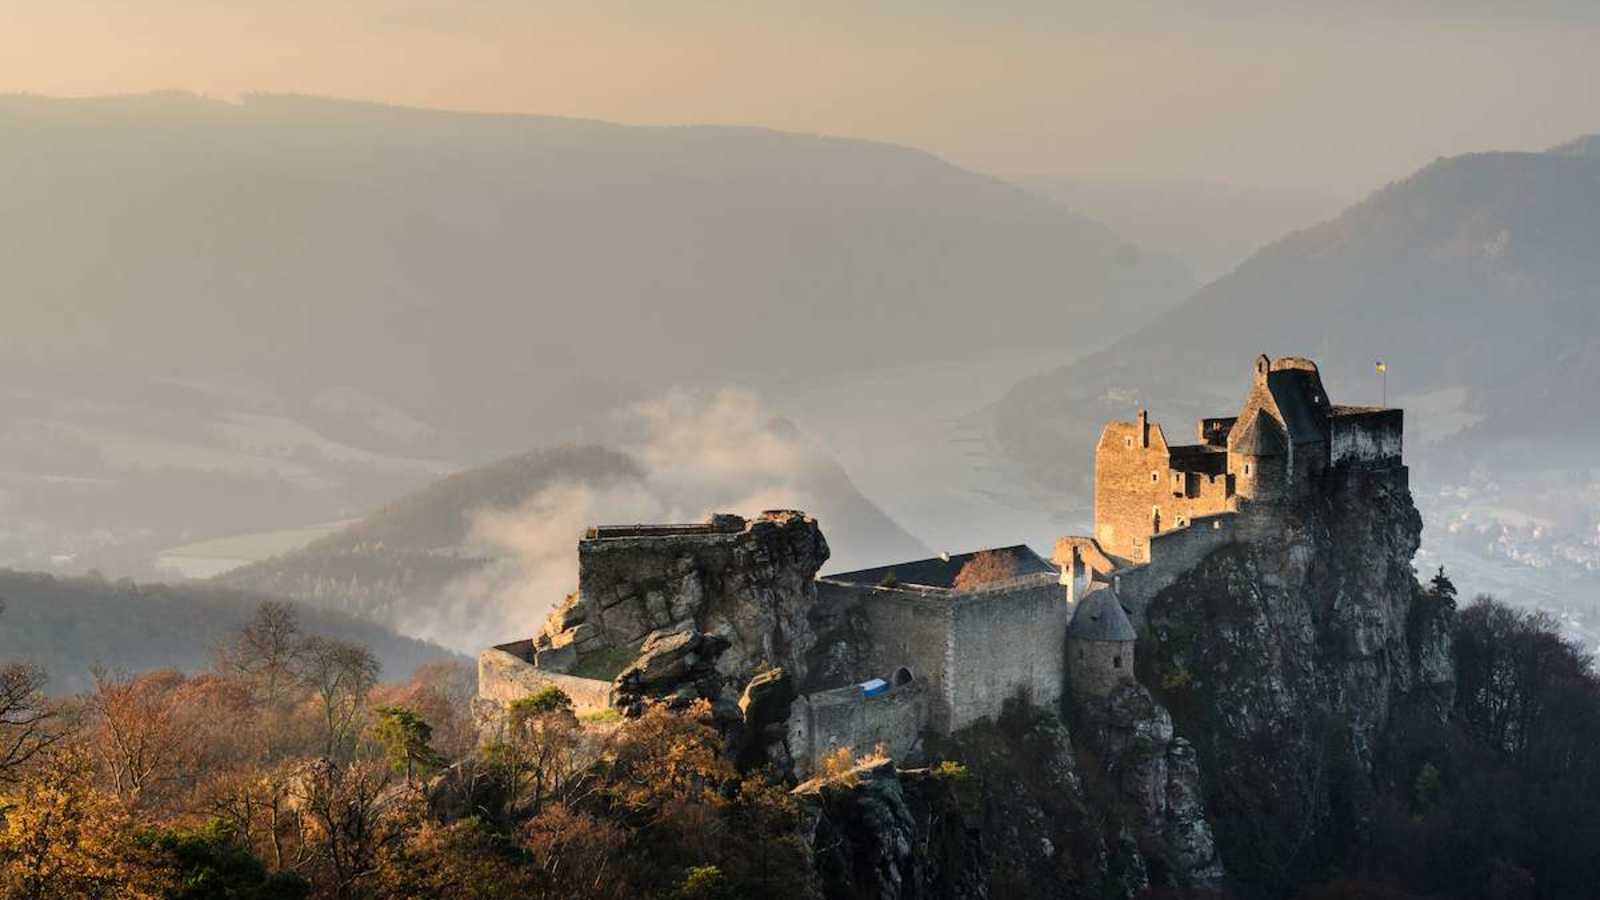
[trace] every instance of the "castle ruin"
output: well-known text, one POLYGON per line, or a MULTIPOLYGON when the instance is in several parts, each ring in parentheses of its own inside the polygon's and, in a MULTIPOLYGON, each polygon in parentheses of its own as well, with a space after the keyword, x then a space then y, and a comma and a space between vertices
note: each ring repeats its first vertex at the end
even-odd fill
MULTIPOLYGON (((1149 601, 1217 549, 1282 534, 1286 512, 1332 478, 1376 479, 1406 487, 1407 471, 1402 461, 1403 412, 1398 409, 1333 405, 1315 364, 1305 358, 1260 356, 1238 415, 1200 419, 1193 444, 1173 445, 1146 412, 1105 426, 1095 451, 1093 534, 1061 537, 1047 561, 1023 545, 995 550, 1009 561, 1009 576, 959 588, 957 576, 974 555, 951 555, 816 577, 829 552, 814 521, 800 513, 774 510, 754 520, 720 515, 698 525, 593 527, 579 543, 580 589, 557 608, 539 636, 486 650, 480 657, 480 699, 501 705, 549 683, 564 688, 581 708, 618 705, 623 683, 641 676, 597 663, 627 657, 669 633, 708 635, 722 651, 713 665, 734 692, 760 673, 781 666, 793 686, 773 725, 797 773, 810 772, 822 757, 842 747, 859 754, 882 745, 898 758, 916 758, 926 733, 946 734, 998 713, 1004 700, 1020 694, 1043 707, 1092 702, 1134 681, 1134 645, 1149 601)), ((654 668, 707 668, 713 663, 697 657, 654 668)))

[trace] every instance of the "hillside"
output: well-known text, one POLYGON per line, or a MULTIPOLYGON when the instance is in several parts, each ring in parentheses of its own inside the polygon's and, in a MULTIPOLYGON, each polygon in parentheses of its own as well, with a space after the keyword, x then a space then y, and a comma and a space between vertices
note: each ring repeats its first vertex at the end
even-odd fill
POLYGON ((1389 401, 1406 409, 1406 452, 1427 529, 1419 566, 1449 566, 1466 592, 1488 591, 1559 616, 1566 633, 1595 648, 1600 640, 1600 555, 1594 512, 1600 489, 1591 446, 1600 433, 1600 239, 1600 159, 1590 138, 1544 153, 1483 153, 1443 159, 1375 193, 1330 221, 1285 236, 1150 325, 1069 366, 1020 382, 992 409, 995 445, 1023 469, 1055 508, 1080 509, 1088 494, 1088 462, 1102 422, 1128 418, 1144 402, 1176 441, 1191 438, 1194 418, 1232 410, 1230 388, 1257 353, 1306 355, 1317 359, 1332 397, 1346 403, 1378 403, 1382 390, 1373 361, 1388 362, 1389 401))
MULTIPOLYGON (((164 667, 192 671, 208 667, 213 649, 235 629, 250 619, 264 596, 210 586, 148 584, 92 578, 59 578, 46 574, 0 569, 0 597, 5 609, 0 624, 0 660, 30 662, 46 668, 51 692, 68 693, 88 688, 91 666, 100 665, 114 671, 137 672, 164 667)), ((301 604, 298 611, 303 631, 367 645, 380 659, 385 679, 406 679, 419 664, 453 654, 436 644, 401 636, 376 624, 301 604)))
POLYGON ((1376 193, 1336 218, 1278 240, 1159 319, 1077 363, 1020 383, 996 409, 999 439, 1011 455, 1028 462, 1038 479, 1056 485, 1075 484, 1101 422, 1112 416, 1127 416, 1141 400, 1213 392, 1191 408, 1158 408, 1154 413, 1175 426, 1224 399, 1217 386, 1229 384, 1257 353, 1298 353, 1318 359, 1331 393, 1350 402, 1376 402, 1380 393, 1372 361, 1389 361, 1392 399, 1419 410, 1407 423, 1413 448, 1438 440, 1491 411, 1495 401, 1541 385, 1542 416, 1584 412, 1597 385, 1579 379, 1590 367, 1549 367, 1569 354, 1582 354, 1600 316, 1595 287, 1600 283, 1600 158, 1561 154, 1491 153, 1444 159, 1376 193))
POLYGON ((880 367, 1089 346, 1179 301, 1193 286, 1181 264, 1024 190, 905 147, 752 128, 634 127, 563 118, 442 112, 293 96, 250 96, 237 104, 172 93, 79 100, 0 96, 1 267, 6 271, 7 326, 0 336, 0 490, 10 497, 16 528, 0 538, 0 563, 142 572, 140 562, 168 547, 240 531, 290 528, 348 518, 463 466, 572 438, 603 412, 674 386, 746 385, 769 395, 880 367))
POLYGON ((827 533, 836 566, 924 556, 931 552, 858 492, 834 462, 783 422, 770 422, 755 437, 774 442, 764 453, 749 436, 730 436, 752 454, 752 466, 771 468, 745 477, 696 466, 708 454, 694 453, 665 469, 651 463, 656 451, 648 446, 628 453, 597 446, 568 446, 525 453, 449 476, 297 551, 224 574, 216 580, 231 587, 281 595, 383 622, 402 632, 428 638, 466 652, 530 633, 552 606, 576 587, 576 543, 588 525, 667 520, 697 521, 713 510, 753 514, 768 506, 794 506, 816 515, 827 533))

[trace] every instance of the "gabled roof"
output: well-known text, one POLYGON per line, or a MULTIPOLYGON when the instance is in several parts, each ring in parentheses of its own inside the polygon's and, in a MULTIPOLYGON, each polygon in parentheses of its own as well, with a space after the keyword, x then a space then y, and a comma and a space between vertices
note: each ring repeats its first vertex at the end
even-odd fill
MULTIPOLYGON (((963 566, 982 550, 966 553, 911 561, 854 571, 821 576, 823 580, 876 587, 883 584, 891 573, 895 584, 949 589, 963 566)), ((1008 553, 1015 562, 1014 576, 1035 574, 1056 574, 1059 570, 1025 545, 1015 545, 996 549, 992 552, 1008 553)))
POLYGON ((1232 452, 1259 457, 1279 456, 1286 452, 1287 444, 1281 428, 1273 418, 1264 411, 1258 409, 1242 427, 1237 425, 1230 434, 1232 452))
POLYGON ((1119 598, 1112 587, 1104 587, 1089 591, 1078 603, 1072 619, 1067 629, 1067 637, 1076 639, 1098 641, 1135 641, 1137 635, 1120 602, 1119 598))

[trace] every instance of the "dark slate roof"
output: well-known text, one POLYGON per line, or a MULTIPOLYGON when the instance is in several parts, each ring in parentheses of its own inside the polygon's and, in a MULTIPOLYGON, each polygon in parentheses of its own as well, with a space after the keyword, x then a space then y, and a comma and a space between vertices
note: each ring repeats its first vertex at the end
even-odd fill
MULTIPOLYGON (((936 557, 848 572, 823 575, 824 580, 877 587, 884 582, 886 576, 893 573, 895 583, 902 585, 916 585, 938 588, 951 588, 957 572, 981 550, 949 556, 948 560, 936 557)), ((1015 561, 1015 576, 1050 573, 1055 575, 1059 570, 1025 545, 1016 545, 1011 547, 995 548, 995 552, 1009 553, 1015 561)))
POLYGON ((1201 444, 1194 445, 1181 445, 1169 447, 1169 464, 1171 468, 1180 471, 1214 475, 1223 474, 1226 470, 1227 455, 1224 447, 1201 444))
POLYGON ((1258 409, 1242 427, 1236 426, 1231 435, 1232 444, 1231 449, 1235 452, 1260 457, 1283 455, 1287 449, 1287 444, 1281 429, 1273 418, 1264 411, 1258 409))
POLYGON ((1323 442, 1327 440, 1327 421, 1330 411, 1330 405, 1323 393, 1320 378, 1316 372, 1297 368, 1273 370, 1267 375, 1267 387, 1271 394, 1286 427, 1291 441, 1296 444, 1323 442))
POLYGON ((1078 602, 1074 615, 1067 629, 1067 637, 1077 639, 1099 641, 1135 641, 1137 636, 1113 588, 1107 587, 1091 591, 1078 602))

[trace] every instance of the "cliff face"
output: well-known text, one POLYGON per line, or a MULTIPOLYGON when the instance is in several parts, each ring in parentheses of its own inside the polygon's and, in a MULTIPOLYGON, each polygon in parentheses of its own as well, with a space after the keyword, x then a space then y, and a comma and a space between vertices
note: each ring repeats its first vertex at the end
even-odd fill
POLYGON ((585 656, 609 648, 635 647, 646 635, 659 630, 698 632, 723 640, 728 645, 716 659, 717 669, 737 691, 763 666, 781 666, 801 678, 816 637, 806 616, 816 597, 815 575, 830 553, 816 520, 798 512, 774 511, 747 522, 734 517, 718 517, 712 530, 670 539, 657 537, 586 540, 580 545, 581 589, 553 612, 536 642, 542 665, 577 665, 585 656))
POLYGON ((1318 490, 1285 510, 1280 521, 1253 540, 1218 550, 1153 598, 1145 612, 1147 628, 1137 651, 1142 681, 1153 688, 1170 711, 1178 734, 1192 743, 1223 862, 1232 876, 1264 890, 1280 889, 1322 869, 1359 834, 1370 810, 1374 761, 1383 736, 1396 715, 1445 717, 1454 685, 1448 610, 1428 609, 1411 567, 1422 527, 1401 470, 1387 473, 1336 473, 1318 490))

